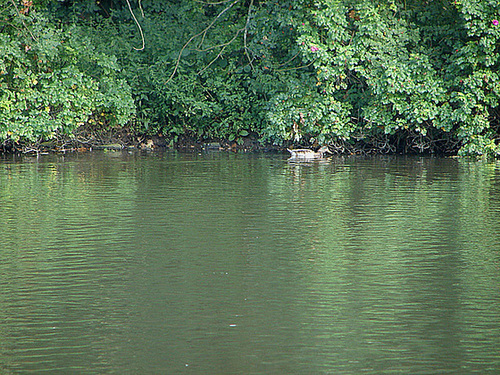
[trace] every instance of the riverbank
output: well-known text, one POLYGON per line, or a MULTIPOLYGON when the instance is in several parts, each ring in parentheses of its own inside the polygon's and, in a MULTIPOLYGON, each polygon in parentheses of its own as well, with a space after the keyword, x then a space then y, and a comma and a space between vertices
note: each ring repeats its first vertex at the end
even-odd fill
POLYGON ((186 137, 181 138, 174 142, 171 137, 167 137, 161 134, 151 135, 135 133, 127 129, 115 129, 103 131, 95 131, 87 129, 80 129, 72 135, 59 135, 53 139, 34 142, 8 140, 0 144, 0 153, 9 154, 54 153, 81 152, 89 152, 95 150, 137 150, 150 151, 166 149, 175 149, 185 151, 202 151, 200 150, 243 152, 256 152, 283 151, 285 147, 261 143, 256 136, 248 136, 240 139, 239 142, 213 139, 203 140, 186 137))
MULTIPOLYGON (((202 139, 186 136, 180 137, 175 141, 171 138, 161 134, 151 135, 136 133, 127 128, 99 130, 83 127, 71 135, 59 135, 52 139, 35 142, 15 142, 8 140, 0 144, 0 153, 7 154, 29 154, 50 153, 89 152, 93 150, 136 150, 151 151, 167 149, 174 149, 182 151, 204 151, 251 152, 283 152, 288 148, 319 148, 320 144, 294 144, 290 142, 280 145, 260 142, 257 134, 250 134, 235 141, 220 139, 202 139)), ((396 134, 369 138, 363 137, 355 137, 345 140, 327 143, 331 152, 338 155, 416 154, 426 155, 456 155, 461 145, 458 141, 447 139, 440 141, 434 141, 424 138, 420 135, 404 134, 396 134)))

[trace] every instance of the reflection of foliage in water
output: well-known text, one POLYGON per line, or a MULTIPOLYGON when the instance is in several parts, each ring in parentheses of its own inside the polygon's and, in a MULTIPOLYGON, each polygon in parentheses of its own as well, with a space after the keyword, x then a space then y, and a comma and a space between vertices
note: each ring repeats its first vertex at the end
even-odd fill
POLYGON ((498 366, 499 331, 497 235, 499 230, 498 163, 469 162, 464 160, 424 158, 336 159, 303 163, 287 163, 284 157, 222 154, 152 155, 141 157, 121 153, 93 154, 48 159, 29 159, 24 163, 1 163, 0 178, 0 232, 5 236, 0 265, 3 277, 0 298, 2 322, 0 355, 5 369, 15 371, 84 366, 89 371, 106 372, 110 369, 125 373, 139 367, 144 371, 176 367, 203 357, 199 369, 222 369, 228 357, 235 370, 262 365, 262 358, 270 359, 267 369, 319 373, 326 368, 358 373, 373 366, 375 374, 389 368, 404 372, 416 369, 477 370, 498 366), (250 355, 242 359, 242 350, 250 355), (178 358, 190 358, 180 364, 178 358))

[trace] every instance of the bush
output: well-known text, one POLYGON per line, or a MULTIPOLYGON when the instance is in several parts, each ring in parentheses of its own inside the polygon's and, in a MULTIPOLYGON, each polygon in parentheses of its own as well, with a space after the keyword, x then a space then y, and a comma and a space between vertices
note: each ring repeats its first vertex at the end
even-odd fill
POLYGON ((41 10, 27 9, 26 14, 18 13, 16 8, 10 2, 5 5, 5 17, 1 26, 4 30, 0 35, 0 127, 0 140, 4 141, 10 139, 16 142, 20 140, 36 141, 53 138, 59 133, 70 134, 79 126, 88 121, 91 115, 99 114, 100 118, 112 125, 126 125, 135 109, 130 87, 125 80, 118 77, 118 66, 112 56, 96 53, 88 39, 75 27, 64 28, 59 24, 49 21, 50 17, 41 10))

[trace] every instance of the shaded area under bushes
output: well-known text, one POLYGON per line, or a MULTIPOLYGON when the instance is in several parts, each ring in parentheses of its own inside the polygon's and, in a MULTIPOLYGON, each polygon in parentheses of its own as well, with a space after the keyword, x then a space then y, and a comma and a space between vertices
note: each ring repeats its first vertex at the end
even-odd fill
MULTIPOLYGON (((54 152, 58 153, 73 152, 87 152, 100 149, 117 150, 142 150, 149 151, 167 149, 174 149, 182 151, 192 151, 213 150, 236 152, 285 152, 287 148, 305 148, 318 149, 321 145, 308 143, 295 143, 288 142, 283 145, 279 145, 263 142, 259 139, 257 134, 250 134, 245 137, 241 137, 238 142, 225 139, 201 139, 194 136, 184 136, 178 137, 175 143, 172 138, 160 134, 152 135, 138 133, 126 128, 96 129, 84 126, 77 129, 73 135, 60 135, 51 139, 37 142, 5 140, 0 146, 0 153, 39 153, 54 152)), ((409 131, 401 131, 393 135, 361 136, 327 143, 331 152, 338 155, 415 154, 456 155, 460 147, 460 140, 450 139, 445 132, 437 132, 433 138, 409 131)))

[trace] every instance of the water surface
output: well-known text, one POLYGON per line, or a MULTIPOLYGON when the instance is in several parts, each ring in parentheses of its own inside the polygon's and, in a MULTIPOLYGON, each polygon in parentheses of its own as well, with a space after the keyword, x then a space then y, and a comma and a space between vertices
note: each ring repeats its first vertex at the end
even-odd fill
POLYGON ((285 155, 181 154, 132 154, 111 152, 82 155, 3 158, 0 167, 0 373, 101 374, 107 373, 168 374, 445 374, 500 373, 500 164, 442 158, 335 158, 326 162, 288 163, 285 155))

